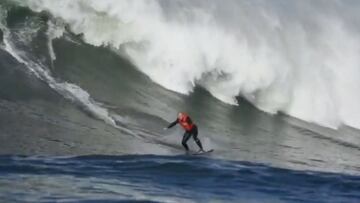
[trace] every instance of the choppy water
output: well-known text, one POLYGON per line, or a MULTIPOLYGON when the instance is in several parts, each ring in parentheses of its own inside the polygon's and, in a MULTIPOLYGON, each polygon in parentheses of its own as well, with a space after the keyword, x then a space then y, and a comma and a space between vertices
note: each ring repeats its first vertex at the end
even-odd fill
POLYGON ((11 202, 231 202, 345 202, 357 202, 360 197, 360 177, 341 174, 291 170, 271 167, 265 165, 246 162, 228 161, 190 156, 129 155, 127 156, 84 156, 68 158, 34 157, 4 156, 0 157, 0 194, 2 201, 11 202))

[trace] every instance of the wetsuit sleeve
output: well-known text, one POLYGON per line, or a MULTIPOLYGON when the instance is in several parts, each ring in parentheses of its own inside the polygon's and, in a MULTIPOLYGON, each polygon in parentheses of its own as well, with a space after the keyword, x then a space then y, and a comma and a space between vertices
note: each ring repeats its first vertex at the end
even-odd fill
POLYGON ((174 122, 170 123, 168 127, 166 128, 171 128, 177 124, 179 123, 177 118, 174 122))

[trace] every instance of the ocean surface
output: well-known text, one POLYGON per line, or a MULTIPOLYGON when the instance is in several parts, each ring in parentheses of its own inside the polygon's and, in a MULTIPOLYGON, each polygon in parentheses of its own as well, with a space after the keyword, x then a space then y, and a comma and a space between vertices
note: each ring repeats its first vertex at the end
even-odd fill
POLYGON ((229 161, 210 158, 191 156, 127 155, 119 156, 92 155, 94 156, 62 157, 42 157, 4 156, 0 157, 0 167, 1 199, 5 202, 357 202, 360 197, 359 191, 360 187, 360 177, 342 174, 293 170, 271 167, 266 165, 240 161, 229 161))
MULTIPOLYGON (((0 5, 0 202, 247 202, 360 202, 360 79, 360 62, 358 58, 360 47, 360 4, 356 1, 312 1, 308 0, 292 2, 284 0, 220 1, 213 0, 175 1, 154 0, 150 1, 46 0, 1 0, 0 5), (179 126, 163 131, 180 111, 187 112, 199 128, 199 137, 205 149, 215 149, 212 153, 197 156, 185 153, 181 143, 183 131, 179 126)), ((188 143, 192 152, 199 150, 190 138, 188 143)))

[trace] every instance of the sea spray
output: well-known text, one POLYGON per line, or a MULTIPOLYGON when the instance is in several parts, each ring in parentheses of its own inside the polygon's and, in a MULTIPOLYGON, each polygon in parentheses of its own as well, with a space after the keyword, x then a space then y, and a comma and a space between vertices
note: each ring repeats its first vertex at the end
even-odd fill
POLYGON ((236 104, 235 96, 242 95, 259 108, 270 113, 283 112, 310 122, 315 122, 325 126, 335 128, 343 124, 360 128, 360 96, 356 93, 360 87, 360 74, 358 54, 360 46, 359 37, 360 22, 355 8, 360 8, 357 2, 331 1, 313 1, 290 2, 282 0, 272 2, 262 1, 228 1, 224 2, 214 1, 123 1, 67 0, 63 1, 41 0, 29 0, 21 3, 36 11, 47 11, 66 22, 74 33, 83 35, 85 41, 95 46, 107 46, 128 57, 137 67, 154 81, 169 89, 186 94, 191 92, 195 85, 201 85, 217 98, 231 104, 236 104))

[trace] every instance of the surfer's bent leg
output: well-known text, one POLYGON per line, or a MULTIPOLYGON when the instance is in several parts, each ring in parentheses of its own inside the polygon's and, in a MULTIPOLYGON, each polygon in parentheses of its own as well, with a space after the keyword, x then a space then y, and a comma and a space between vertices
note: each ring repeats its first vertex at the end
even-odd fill
POLYGON ((187 144, 186 143, 189 139, 191 137, 191 133, 189 132, 185 132, 182 140, 182 144, 186 150, 187 152, 189 149, 189 148, 187 144))
POLYGON ((198 130, 196 126, 194 126, 194 127, 191 131, 192 136, 193 134, 193 138, 196 143, 199 147, 201 151, 204 151, 201 143, 197 136, 198 136, 198 130))

